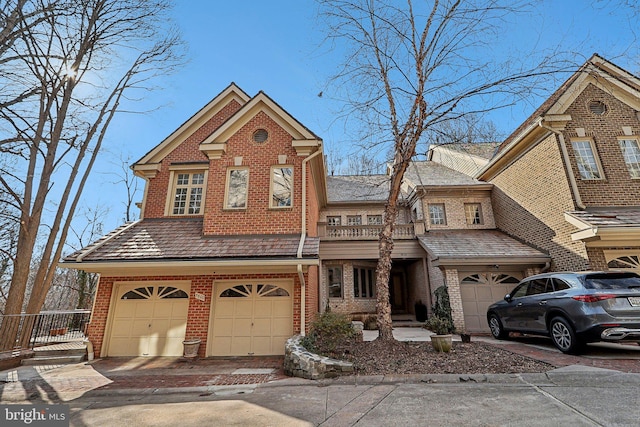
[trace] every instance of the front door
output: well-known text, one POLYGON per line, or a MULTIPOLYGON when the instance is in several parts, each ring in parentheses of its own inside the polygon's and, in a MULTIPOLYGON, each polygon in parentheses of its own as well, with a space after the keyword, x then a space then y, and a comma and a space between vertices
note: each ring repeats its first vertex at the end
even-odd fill
POLYGON ((404 294, 404 275, 400 272, 392 272, 391 274, 389 290, 390 295, 390 301, 392 312, 405 312, 406 310, 404 294))

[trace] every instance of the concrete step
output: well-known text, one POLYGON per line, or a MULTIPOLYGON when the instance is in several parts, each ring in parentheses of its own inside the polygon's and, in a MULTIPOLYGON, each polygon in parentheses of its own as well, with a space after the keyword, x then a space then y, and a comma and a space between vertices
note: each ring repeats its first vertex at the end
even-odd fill
POLYGON ((21 363, 23 366, 46 365, 59 365, 66 364, 79 363, 83 361, 85 357, 83 353, 83 355, 74 355, 52 356, 36 356, 32 358, 23 359, 21 363))
POLYGON ((35 350, 35 356, 38 357, 61 356, 66 355, 73 356, 86 354, 86 347, 84 348, 80 348, 61 350, 50 349, 42 350, 35 350))

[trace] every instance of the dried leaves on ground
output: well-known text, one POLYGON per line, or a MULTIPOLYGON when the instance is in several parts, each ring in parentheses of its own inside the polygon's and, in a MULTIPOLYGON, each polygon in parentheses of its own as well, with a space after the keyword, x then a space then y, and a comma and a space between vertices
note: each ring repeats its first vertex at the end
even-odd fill
POLYGON ((546 372, 554 368, 554 366, 489 345, 477 342, 465 343, 454 342, 451 352, 443 353, 435 351, 430 342, 406 342, 394 341, 386 342, 376 340, 361 342, 354 341, 340 347, 339 354, 333 354, 332 357, 353 362, 358 374, 367 375, 394 374, 486 374, 509 373, 537 373, 546 372))

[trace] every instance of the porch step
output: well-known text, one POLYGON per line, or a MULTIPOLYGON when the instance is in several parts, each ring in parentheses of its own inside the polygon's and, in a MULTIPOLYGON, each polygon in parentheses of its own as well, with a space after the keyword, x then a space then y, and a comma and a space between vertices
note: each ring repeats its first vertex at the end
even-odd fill
POLYGON ((86 353, 86 345, 81 341, 73 341, 75 342, 59 343, 34 348, 35 357, 22 360, 22 365, 26 365, 30 366, 37 365, 53 365, 78 363, 84 360, 86 353))
POLYGON ((23 359, 21 363, 23 366, 46 365, 59 365, 66 364, 79 363, 83 361, 85 357, 83 353, 83 355, 67 356, 36 356, 32 358, 23 359))

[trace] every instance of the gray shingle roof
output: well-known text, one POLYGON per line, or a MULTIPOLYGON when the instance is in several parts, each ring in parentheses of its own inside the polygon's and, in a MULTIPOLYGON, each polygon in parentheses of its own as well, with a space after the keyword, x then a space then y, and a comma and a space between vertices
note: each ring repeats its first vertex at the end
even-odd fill
POLYGON ((346 176, 328 176, 327 180, 328 202, 381 202, 386 201, 389 191, 389 177, 386 175, 381 175, 353 176, 350 175, 346 176))
POLYGON ((502 258, 514 257, 518 258, 527 257, 539 258, 548 256, 540 251, 516 240, 508 235, 497 230, 446 230, 441 231, 430 231, 419 239, 421 246, 436 258, 462 258, 466 259, 496 257, 502 258))
POLYGON ((480 157, 488 160, 492 158, 501 144, 501 142, 482 142, 478 143, 461 143, 443 144, 442 147, 450 150, 480 157))
POLYGON ((486 185, 486 183, 477 180, 463 173, 456 171, 436 162, 430 161, 422 161, 418 162, 412 162, 409 166, 405 174, 405 180, 409 182, 412 186, 457 186, 480 185, 486 185))
POLYGON ((570 215, 592 226, 611 226, 616 227, 625 226, 640 225, 640 207, 611 207, 609 208, 603 208, 589 209, 582 211, 574 211, 566 212, 570 215))
MULTIPOLYGON (((65 258, 64 262, 74 262, 84 253, 89 252, 82 258, 82 262, 152 260, 207 260, 237 258, 296 258, 300 235, 260 235, 226 236, 202 236, 203 222, 202 218, 163 218, 161 219, 145 219, 127 228, 120 227, 90 246, 65 258)), ((319 253, 319 238, 307 237, 303 249, 303 258, 317 258, 319 253)))

